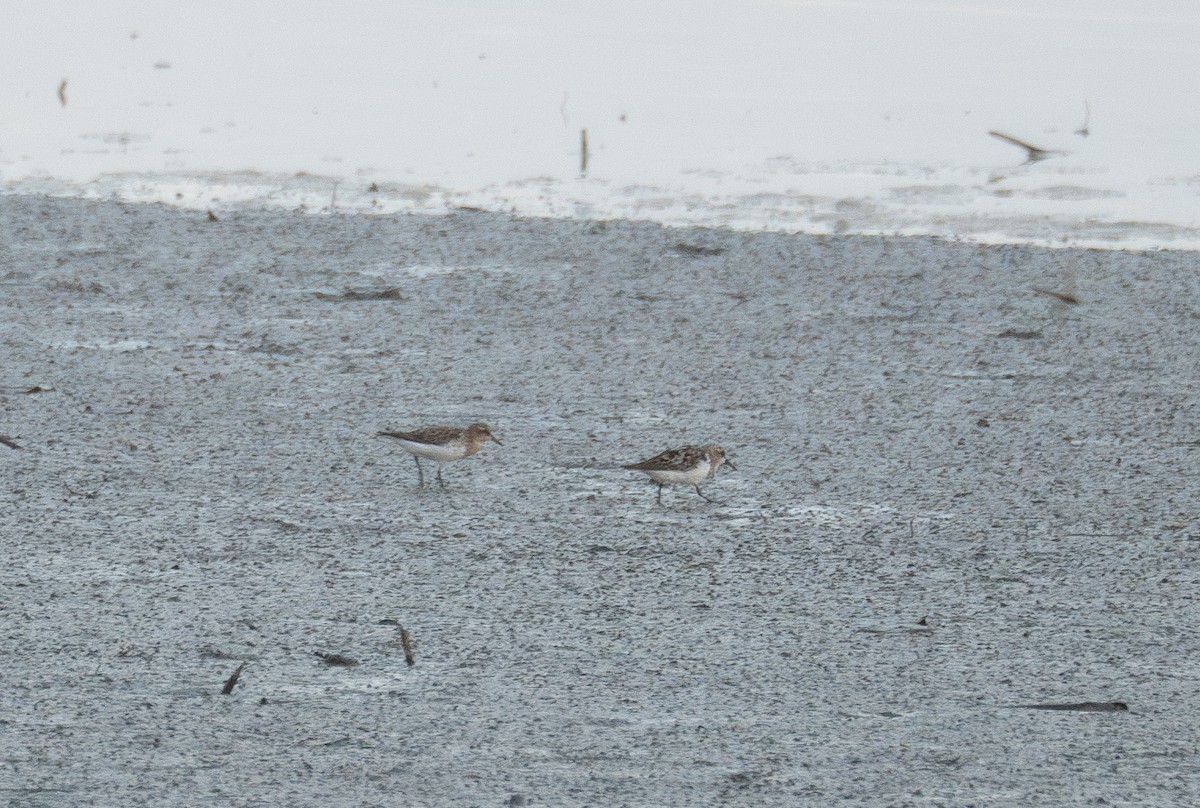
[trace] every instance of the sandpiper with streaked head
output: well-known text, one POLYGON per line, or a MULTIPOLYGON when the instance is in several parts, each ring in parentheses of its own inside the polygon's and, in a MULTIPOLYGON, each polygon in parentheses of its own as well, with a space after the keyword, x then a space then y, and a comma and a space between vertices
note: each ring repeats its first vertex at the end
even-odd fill
POLYGON ((436 479, 444 487, 444 482, 441 475, 441 464, 462 459, 478 452, 489 439, 502 446, 486 423, 476 422, 465 428, 450 426, 429 426, 406 432, 380 431, 378 435, 396 439, 404 450, 412 454, 417 465, 419 478, 417 487, 424 486, 423 472, 419 459, 423 457, 438 462, 436 479))
POLYGON ((667 484, 690 484, 702 499, 713 502, 700 491, 700 483, 714 476, 721 465, 728 465, 730 469, 736 470, 736 466, 729 460, 724 449, 714 443, 700 446, 686 446, 665 451, 645 461, 623 466, 627 469, 642 471, 658 484, 656 502, 661 503, 662 488, 667 484))

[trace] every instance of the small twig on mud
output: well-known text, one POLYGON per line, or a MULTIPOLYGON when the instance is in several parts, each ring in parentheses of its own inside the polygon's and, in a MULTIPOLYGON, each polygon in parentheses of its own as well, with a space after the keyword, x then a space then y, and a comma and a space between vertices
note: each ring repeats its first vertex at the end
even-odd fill
POLYGON ((991 129, 987 134, 1025 150, 1027 154, 1026 164, 1037 162, 1047 159, 1056 155, 1065 155, 1066 152, 1059 150, 1044 149, 1008 134, 991 129))
POLYGON ((314 292, 313 295, 316 299, 329 302, 346 302, 392 300, 405 300, 397 287, 379 290, 358 290, 346 289, 340 294, 332 294, 325 292, 314 292))
POLYGON ((581 177, 586 177, 589 157, 587 130, 585 128, 581 130, 581 169, 580 173, 581 177))
POLYGON ((1072 305, 1078 305, 1081 301, 1073 293, 1065 292, 1060 292, 1037 287, 1032 287, 1035 292, 1053 297, 1065 303, 1072 305))
POLYGON ((1125 702, 1119 701, 1107 702, 1058 703, 1038 704, 1006 705, 1012 708, 1020 709, 1086 712, 1128 712, 1128 706, 1125 702))
POLYGON ((1073 133, 1082 137, 1087 138, 1090 133, 1089 125, 1090 117, 1090 102, 1085 97, 1085 117, 1082 126, 1073 133))
POLYGON ((65 77, 60 83, 57 93, 61 106, 65 107, 67 104, 66 88, 67 88, 68 81, 65 77))
POLYGON ((404 650, 405 660, 410 667, 415 664, 415 660, 412 645, 411 636, 408 630, 400 625, 400 636, 402 645, 404 650))
POLYGON ((82 497, 86 499, 97 499, 99 492, 97 491, 77 491, 73 489, 67 484, 64 481, 63 485, 69 495, 82 497))
POLYGON ((238 681, 242 671, 245 667, 245 663, 241 663, 235 670, 232 675, 228 678, 224 684, 222 691, 223 694, 227 695, 231 694, 238 681))
POLYGON ((15 450, 21 450, 24 448, 18 444, 9 437, 4 435, 0 435, 0 443, 1 443, 15 450))

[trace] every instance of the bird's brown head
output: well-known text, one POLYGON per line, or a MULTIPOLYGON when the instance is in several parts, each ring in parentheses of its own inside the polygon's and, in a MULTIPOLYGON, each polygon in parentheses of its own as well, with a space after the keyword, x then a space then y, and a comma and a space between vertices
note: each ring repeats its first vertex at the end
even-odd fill
POLYGON ((473 443, 482 443, 489 439, 499 445, 503 445, 491 431, 490 427, 486 423, 480 422, 469 425, 467 433, 473 443))
POLYGON ((729 459, 725 450, 719 446, 714 444, 707 447, 714 474, 718 467, 723 464, 728 466, 732 470, 738 470, 733 462, 729 459))

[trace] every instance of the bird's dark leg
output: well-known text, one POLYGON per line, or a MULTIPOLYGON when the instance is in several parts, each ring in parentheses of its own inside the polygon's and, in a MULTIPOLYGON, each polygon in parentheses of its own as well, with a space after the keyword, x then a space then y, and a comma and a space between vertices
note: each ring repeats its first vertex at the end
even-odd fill
POLYGON ((656 499, 656 504, 661 504, 661 496, 664 485, 663 483, 658 483, 658 487, 656 499))
POLYGON ((423 476, 423 471, 418 457, 414 453, 413 457, 418 469, 418 487, 423 487, 424 483, 423 476))
POLYGON ((702 493, 698 484, 697 483, 694 487, 697 494, 703 499, 708 502, 713 502, 715 501, 706 496, 702 493))
POLYGON ((446 486, 442 477, 442 465, 440 462, 437 467, 437 471, 436 478, 440 486, 444 489, 446 486))

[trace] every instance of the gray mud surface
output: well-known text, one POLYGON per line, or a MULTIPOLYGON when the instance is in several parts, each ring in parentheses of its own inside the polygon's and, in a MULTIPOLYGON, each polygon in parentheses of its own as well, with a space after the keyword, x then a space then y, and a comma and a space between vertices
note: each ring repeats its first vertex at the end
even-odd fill
POLYGON ((529 221, 471 212, 439 218, 228 212, 219 219, 151 206, 0 197, 0 433, 22 449, 0 444, 1 570, 0 805, 143 806, 1195 805, 1200 799, 1200 276, 1197 256, 972 246, 925 239, 820 238, 576 221, 529 221), (504 443, 444 469, 449 489, 417 488, 414 463, 376 431, 484 419, 504 443), (706 485, 715 505, 677 487, 655 505, 653 483, 618 466, 683 443, 721 442, 738 466, 706 485), (1013 706, 1117 701, 1130 711, 1030 710, 1013 706), (406 666, 395 623, 411 631, 417 664, 406 666), (316 653, 354 657, 356 667, 326 665, 316 653), (231 696, 221 685, 244 662, 231 696))

